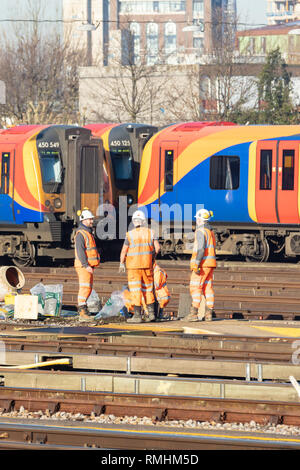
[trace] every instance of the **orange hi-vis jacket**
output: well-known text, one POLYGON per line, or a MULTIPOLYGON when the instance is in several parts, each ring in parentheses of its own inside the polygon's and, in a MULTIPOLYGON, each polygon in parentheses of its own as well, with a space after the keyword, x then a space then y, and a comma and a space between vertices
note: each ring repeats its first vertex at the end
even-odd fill
POLYGON ((195 235, 195 239, 193 249, 190 265, 191 270, 198 270, 203 267, 208 268, 208 267, 215 268, 216 266, 216 261, 215 246, 216 248, 215 236, 213 232, 210 228, 205 227, 201 227, 196 229, 195 235))
POLYGON ((130 231, 126 233, 126 241, 128 248, 126 255, 126 269, 152 269, 153 263, 153 254, 155 253, 154 244, 154 235, 152 230, 146 227, 137 227, 130 231))
MULTIPOLYGON (((78 229, 76 233, 75 238, 79 233, 83 236, 85 244, 85 251, 87 259, 89 266, 93 267, 97 267, 100 263, 100 258, 96 245, 95 240, 93 235, 87 231, 82 229, 78 229)), ((79 259, 78 254, 76 248, 76 242, 75 244, 75 264, 74 262, 75 267, 82 267, 82 265, 79 259)))
POLYGON ((161 308, 165 307, 168 303, 170 299, 170 293, 166 283, 167 279, 167 274, 164 269, 163 269, 155 263, 154 268, 154 282, 155 292, 157 300, 160 305, 161 308))

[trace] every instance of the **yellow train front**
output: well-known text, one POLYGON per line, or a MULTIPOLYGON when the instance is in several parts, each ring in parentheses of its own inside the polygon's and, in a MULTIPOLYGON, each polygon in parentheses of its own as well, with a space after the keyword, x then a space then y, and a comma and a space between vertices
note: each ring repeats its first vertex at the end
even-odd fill
POLYGON ((25 266, 34 263, 38 256, 48 256, 54 259, 75 257, 72 242, 74 230, 77 220, 76 211, 86 206, 95 213, 103 200, 103 158, 102 141, 98 139, 91 139, 91 131, 77 126, 39 125, 24 125, 0 131, 1 186, 0 191, 0 256, 9 256, 17 266, 25 266))

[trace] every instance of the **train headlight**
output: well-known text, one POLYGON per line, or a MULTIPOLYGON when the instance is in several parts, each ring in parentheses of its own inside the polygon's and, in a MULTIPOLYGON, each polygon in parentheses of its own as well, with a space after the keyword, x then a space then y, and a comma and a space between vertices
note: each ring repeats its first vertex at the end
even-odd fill
POLYGON ((54 206, 56 209, 60 209, 62 206, 62 202, 60 198, 55 198, 54 202, 54 206))
POLYGON ((132 195, 128 194, 130 195, 127 195, 127 202, 130 206, 133 202, 133 198, 132 195))
POLYGON ((49 207, 51 203, 50 200, 46 200, 45 202, 45 206, 48 207, 49 207))

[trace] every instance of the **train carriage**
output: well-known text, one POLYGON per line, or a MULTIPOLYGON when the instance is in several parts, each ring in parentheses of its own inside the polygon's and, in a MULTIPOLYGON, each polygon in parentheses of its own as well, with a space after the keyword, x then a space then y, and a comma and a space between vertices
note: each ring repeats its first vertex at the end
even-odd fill
POLYGON ((0 238, 0 256, 7 255, 14 259, 15 264, 22 266, 33 263, 37 256, 50 256, 54 258, 70 258, 74 256, 72 248, 72 236, 77 218, 76 214, 78 209, 88 205, 93 212, 103 202, 102 153, 102 140, 91 139, 91 131, 77 126, 37 125, 24 125, 4 130, 0 132, 0 238))
POLYGON ((300 223, 299 160, 300 126, 239 126, 228 123, 185 123, 172 125, 162 130, 152 137, 146 145, 142 158, 139 181, 138 202, 148 210, 148 215, 160 224, 163 250, 164 253, 191 253, 191 237, 190 230, 197 208, 203 206, 214 211, 213 225, 217 240, 217 253, 229 255, 241 255, 249 260, 266 261, 271 253, 293 256, 300 255, 300 223))

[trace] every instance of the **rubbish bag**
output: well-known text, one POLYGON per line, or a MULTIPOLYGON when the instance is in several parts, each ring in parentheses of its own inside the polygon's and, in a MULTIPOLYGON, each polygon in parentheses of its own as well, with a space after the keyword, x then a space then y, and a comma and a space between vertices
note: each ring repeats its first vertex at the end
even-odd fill
POLYGON ((44 314, 45 301, 46 293, 45 286, 41 283, 39 283, 34 286, 34 287, 30 289, 30 294, 38 296, 38 313, 43 314, 44 314))
POLYGON ((99 297, 97 293, 93 288, 92 291, 88 299, 87 300, 87 307, 89 312, 92 313, 98 313, 101 307, 101 303, 99 297))
POLYGON ((96 320, 110 317, 117 316, 120 312, 124 305, 124 301, 123 296, 121 291, 114 291, 111 295, 111 296, 105 304, 100 311, 95 317, 96 320))
POLYGON ((46 290, 45 296, 44 315, 47 316, 60 316, 61 309, 62 307, 63 289, 63 285, 62 284, 58 284, 56 285, 45 285, 45 292, 46 290))
POLYGON ((61 311, 62 306, 63 288, 63 284, 51 285, 43 285, 41 282, 33 287, 30 291, 31 295, 38 295, 38 303, 39 307, 38 312, 39 313, 46 316, 59 316, 61 311))

